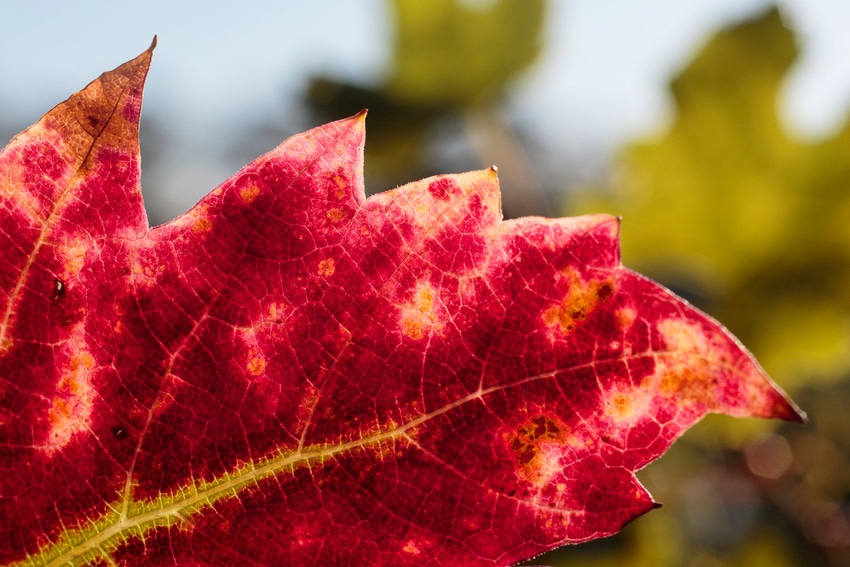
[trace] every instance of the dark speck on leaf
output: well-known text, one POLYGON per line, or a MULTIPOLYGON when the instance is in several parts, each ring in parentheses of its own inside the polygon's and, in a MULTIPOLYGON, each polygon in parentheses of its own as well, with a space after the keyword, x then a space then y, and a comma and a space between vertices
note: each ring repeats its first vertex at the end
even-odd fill
POLYGON ((111 430, 115 438, 120 440, 124 439, 128 437, 128 432, 122 427, 115 427, 111 430))
POLYGON ((58 279, 53 279, 53 291, 54 289, 53 298, 55 300, 60 299, 65 294, 66 288, 64 282, 58 279))

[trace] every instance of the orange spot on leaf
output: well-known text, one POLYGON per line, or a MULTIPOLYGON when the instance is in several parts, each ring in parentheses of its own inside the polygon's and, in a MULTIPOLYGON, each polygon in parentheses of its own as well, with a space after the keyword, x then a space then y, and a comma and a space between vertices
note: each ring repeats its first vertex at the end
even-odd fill
POLYGON ((255 186, 248 186, 242 188, 239 194, 242 201, 247 204, 251 203, 260 195, 260 191, 259 187, 255 186))
POLYGON ((249 372, 253 375, 257 376, 262 374, 265 369, 265 362, 264 357, 256 356, 250 360, 247 367, 249 372))
POLYGON ((329 277, 333 275, 335 271, 335 263, 333 258, 329 258, 319 262, 318 271, 319 275, 325 277, 329 277))
POLYGON ((326 216, 332 223, 336 223, 340 222, 344 220, 349 216, 345 209, 339 208, 331 208, 326 212, 326 216))
POLYGON ((598 304, 607 300, 613 294, 614 286, 612 279, 584 281, 577 272, 570 270, 565 273, 568 280, 568 292, 560 303, 547 309, 543 314, 543 320, 550 327, 557 325, 566 334, 572 333, 579 324, 585 320, 598 304))

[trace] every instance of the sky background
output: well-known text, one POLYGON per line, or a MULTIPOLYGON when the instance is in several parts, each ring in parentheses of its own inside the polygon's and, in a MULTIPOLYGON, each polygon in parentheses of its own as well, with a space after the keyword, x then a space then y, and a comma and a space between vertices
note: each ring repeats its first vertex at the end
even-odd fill
MULTIPOLYGON (((220 157, 247 124, 280 123, 306 85, 308 76, 322 74, 366 85, 390 74, 393 23, 382 0, 328 0, 209 2, 200 3, 153 0, 135 4, 84 0, 71 1, 6 2, 0 25, 0 128, 6 139, 104 71, 111 69, 145 49, 155 33, 160 37, 145 93, 145 115, 157 121, 159 150, 170 174, 161 192, 174 216, 235 171, 233 164, 220 157)), ((770 7, 766 0, 605 0, 552 1, 543 55, 513 88, 506 103, 511 115, 556 154, 609 156, 625 141, 663 130, 673 114, 667 87, 670 76, 689 62, 695 51, 720 27, 770 7)), ((790 75, 779 103, 790 129, 810 139, 827 136, 843 124, 850 104, 850 2, 839 0, 787 0, 779 4, 787 23, 802 40, 802 55, 790 75)), ((465 0, 469 4, 486 4, 488 0, 465 0)))

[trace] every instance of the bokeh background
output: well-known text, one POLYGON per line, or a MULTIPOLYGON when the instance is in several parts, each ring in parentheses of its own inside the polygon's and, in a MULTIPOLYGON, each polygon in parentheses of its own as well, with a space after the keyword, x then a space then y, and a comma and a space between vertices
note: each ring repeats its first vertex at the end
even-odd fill
POLYGON ((367 189, 374 193, 430 174, 499 166, 505 216, 559 216, 601 211, 622 215, 623 262, 661 281, 727 325, 810 415, 807 427, 710 416, 639 476, 664 507, 636 521, 615 537, 548 553, 528 564, 599 566, 850 566, 850 83, 850 3, 843 0, 689 0, 550 0, 332 0, 209 2, 150 0, 136 6, 98 0, 5 2, 0 19, 0 145, 91 79, 141 52, 156 33, 160 41, 148 83, 142 127, 143 189, 152 225, 172 219, 241 166, 298 131, 369 108, 366 168, 367 189))

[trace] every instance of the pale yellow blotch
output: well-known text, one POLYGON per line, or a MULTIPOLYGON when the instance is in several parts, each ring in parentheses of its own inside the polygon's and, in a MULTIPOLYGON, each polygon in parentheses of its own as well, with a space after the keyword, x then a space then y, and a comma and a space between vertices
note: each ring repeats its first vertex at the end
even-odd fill
POLYGON ((137 288, 144 288, 149 289, 157 285, 158 276, 165 272, 166 266, 158 262, 155 257, 148 254, 146 248, 153 248, 153 243, 146 239, 141 239, 137 241, 137 247, 133 254, 131 269, 131 273, 129 279, 131 285, 137 288))
POLYGON ((66 278, 77 276, 84 266, 87 252, 91 249, 91 242, 76 241, 67 246, 64 251, 66 278))
POLYGON ((401 325, 403 334, 416 340, 422 339, 428 334, 441 331, 445 324, 439 320, 438 310, 435 305, 437 297, 437 290, 427 282, 418 286, 411 301, 401 307, 401 325))
POLYGON ((253 202, 260 194, 260 189, 256 186, 248 186, 241 189, 239 195, 241 199, 244 203, 249 204, 253 202))
POLYGON ((647 411, 651 398, 645 390, 638 388, 627 392, 621 391, 613 391, 606 396, 603 411, 605 416, 617 424, 629 425, 634 423, 647 411))
POLYGON ((51 407, 48 411, 48 419, 50 427, 45 447, 48 452, 52 453, 65 447, 75 434, 87 430, 89 425, 95 397, 91 381, 92 374, 95 367, 95 358, 85 350, 81 350, 70 357, 69 362, 57 385, 57 393, 53 398, 51 407))
POLYGON ((689 352, 706 352, 710 350, 710 344, 701 326, 679 319, 667 319, 658 323, 657 327, 670 351, 689 352))
POLYGON ((719 333, 714 332, 707 334, 699 324, 672 318, 658 323, 657 328, 663 337, 670 355, 658 360, 654 378, 659 392, 666 396, 703 404, 709 408, 715 407, 718 402, 717 384, 715 382, 717 368, 730 365, 732 356, 727 343, 719 333))
POLYGON ((615 314, 616 322, 619 330, 624 332, 630 329, 637 317, 637 313, 634 309, 627 307, 619 309, 615 314))
POLYGON ((318 269, 318 274, 324 277, 329 277, 333 275, 335 271, 335 263, 333 258, 329 258, 319 262, 318 269))

